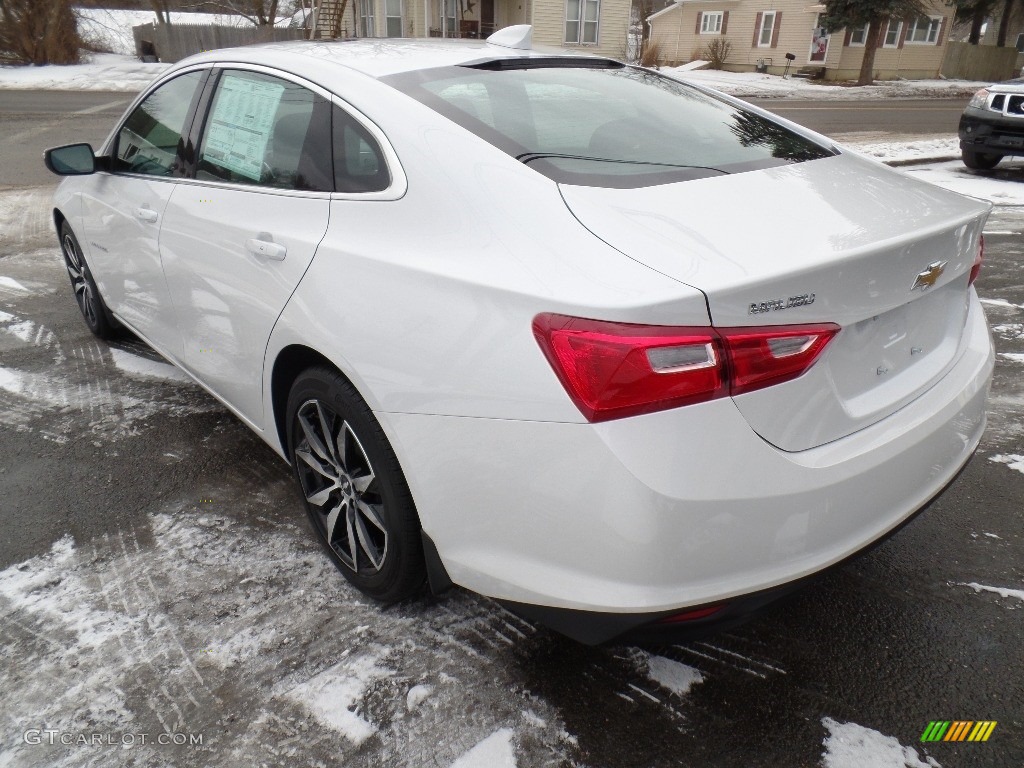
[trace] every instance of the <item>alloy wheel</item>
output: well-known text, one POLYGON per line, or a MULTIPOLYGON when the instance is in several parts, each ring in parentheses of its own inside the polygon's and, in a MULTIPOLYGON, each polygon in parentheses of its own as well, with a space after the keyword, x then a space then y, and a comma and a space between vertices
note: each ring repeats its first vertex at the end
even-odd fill
POLYGON ((71 280, 76 300, 82 313, 90 327, 96 327, 98 320, 98 309, 88 276, 87 268, 70 234, 66 233, 63 238, 62 244, 66 267, 71 280))
POLYGON ((349 423, 321 401, 311 398, 302 404, 295 415, 301 433, 294 452, 303 494, 311 506, 315 523, 321 535, 345 565, 355 573, 370 574, 380 572, 388 553, 389 534, 384 521, 384 504, 378 485, 378 478, 357 435, 349 423))

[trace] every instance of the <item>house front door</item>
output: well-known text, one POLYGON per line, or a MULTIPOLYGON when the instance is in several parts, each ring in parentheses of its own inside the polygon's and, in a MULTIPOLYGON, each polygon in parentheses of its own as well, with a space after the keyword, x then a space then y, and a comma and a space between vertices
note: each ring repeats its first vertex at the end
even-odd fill
POLYGON ((480 36, 485 38, 495 31, 494 6, 494 0, 480 0, 480 36))
POLYGON ((816 18, 815 25, 812 31, 811 47, 809 53, 809 62, 818 63, 824 63, 826 59, 830 36, 828 32, 821 24, 821 14, 816 18))

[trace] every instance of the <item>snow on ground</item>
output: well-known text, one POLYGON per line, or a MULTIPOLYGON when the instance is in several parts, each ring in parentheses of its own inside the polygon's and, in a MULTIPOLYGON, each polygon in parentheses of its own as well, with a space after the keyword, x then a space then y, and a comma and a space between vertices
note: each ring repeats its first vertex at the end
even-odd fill
POLYGON ((826 716, 821 721, 829 733, 823 742, 825 749, 821 759, 824 768, 905 768, 940 768, 940 764, 932 757, 921 758, 917 751, 911 747, 901 745, 896 738, 882 734, 877 731, 852 723, 841 723, 826 716))
MULTIPOLYGON (((79 8, 74 11, 78 19, 78 29, 83 40, 100 50, 131 56, 135 55, 135 46, 132 27, 156 22, 155 12, 139 10, 91 8, 79 8)), ((254 26, 251 22, 242 16, 232 14, 219 14, 171 12, 171 24, 203 24, 244 27, 254 26)), ((288 26, 290 18, 282 18, 277 22, 277 26, 288 26)))
POLYGON ((688 665, 660 656, 645 653, 647 668, 647 674, 652 680, 673 693, 679 696, 687 695, 692 687, 703 682, 704 678, 700 671, 688 665))
POLYGON ((1024 473, 1024 456, 1013 454, 997 454, 989 457, 989 460, 993 462, 1007 465, 1011 469, 1019 472, 1024 473))
POLYGON ((973 582, 968 583, 957 583, 956 586, 962 586, 971 588, 977 593, 984 591, 997 594, 1004 598, 1012 597, 1017 599, 1024 600, 1024 590, 1008 588, 988 586, 973 582))
POLYGON ((79 90, 137 92, 141 90, 171 65, 162 63, 143 63, 133 57, 117 54, 95 53, 85 55, 86 60, 84 64, 60 66, 56 65, 38 66, 0 66, 0 89, 45 90, 79 90))
POLYGON ((468 752, 451 764, 450 768, 517 768, 516 760, 511 741, 513 734, 511 729, 505 728, 497 731, 476 745, 468 752))
POLYGON ((895 137, 890 134, 871 132, 859 132, 832 136, 840 145, 864 155, 883 162, 901 165, 929 161, 956 159, 960 157, 959 143, 957 137, 952 135, 948 137, 917 136, 895 137))
MULTIPOLYGON (((1024 185, 1018 181, 1002 179, 989 173, 976 173, 966 169, 960 160, 901 168, 900 170, 912 177, 929 182, 964 195, 987 200, 998 206, 1024 206, 1024 185)), ((998 169, 1024 169, 1024 158, 1008 159, 1001 163, 998 169)))
POLYGON ((191 382, 190 378, 179 369, 169 363, 153 360, 112 346, 109 351, 116 367, 129 375, 144 378, 155 378, 173 381, 191 382))
POLYGON ((522 687, 506 636, 526 637, 534 629, 485 600, 457 592, 431 605, 380 606, 365 602, 339 575, 302 525, 259 522, 281 501, 274 495, 234 503, 225 489, 196 489, 214 505, 170 503, 161 514, 137 516, 133 527, 97 536, 81 546, 65 535, 48 552, 0 571, 0 648, 17 649, 3 664, 4 695, 0 704, 0 765, 55 768, 114 764, 199 766, 304 765, 495 768, 567 764, 574 744, 555 708, 522 687), (203 746, 175 749, 154 744, 89 748, 27 743, 22 734, 33 727, 73 734, 202 734, 203 746), (231 646, 229 667, 220 651, 231 646))
POLYGON ((894 97, 909 98, 949 98, 968 97, 991 82, 957 80, 911 80, 879 81, 869 86, 854 86, 846 84, 818 84, 802 78, 784 78, 777 75, 753 73, 739 73, 702 69, 686 69, 687 65, 677 68, 665 67, 659 68, 661 73, 709 87, 743 98, 765 98, 782 97, 831 100, 873 99, 894 97))

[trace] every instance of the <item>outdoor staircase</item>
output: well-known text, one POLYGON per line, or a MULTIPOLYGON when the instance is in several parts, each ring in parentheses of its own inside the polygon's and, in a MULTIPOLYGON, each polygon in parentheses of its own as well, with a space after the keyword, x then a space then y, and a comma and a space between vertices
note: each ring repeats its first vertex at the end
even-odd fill
POLYGON ((354 30, 346 29, 343 16, 348 7, 349 0, 314 0, 314 11, 315 25, 312 32, 312 39, 332 39, 344 36, 345 33, 352 34, 354 30))

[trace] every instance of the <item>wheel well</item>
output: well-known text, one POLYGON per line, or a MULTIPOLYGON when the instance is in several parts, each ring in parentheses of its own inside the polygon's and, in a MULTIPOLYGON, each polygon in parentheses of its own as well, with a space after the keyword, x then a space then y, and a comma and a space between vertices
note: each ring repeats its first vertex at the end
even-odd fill
POLYGON ((53 211, 53 217, 56 231, 59 239, 62 225, 66 220, 66 218, 59 209, 55 208, 53 211))
POLYGON ((344 376, 330 360, 311 348, 300 345, 290 345, 281 350, 274 362, 271 378, 271 402, 275 424, 282 448, 290 462, 290 449, 287 438, 287 401, 293 384, 301 373, 311 367, 322 366, 332 368, 344 376))

